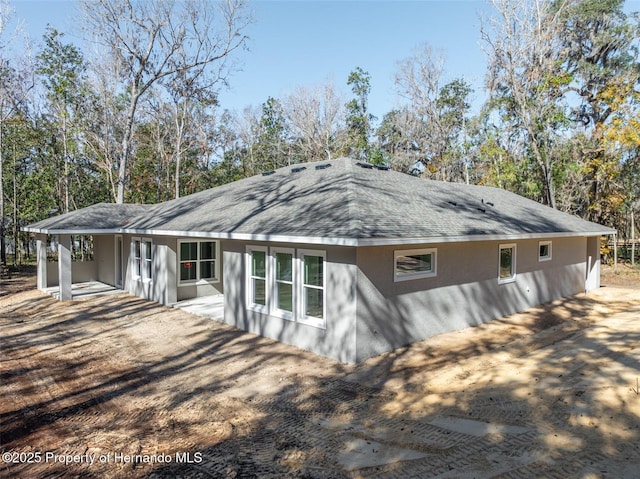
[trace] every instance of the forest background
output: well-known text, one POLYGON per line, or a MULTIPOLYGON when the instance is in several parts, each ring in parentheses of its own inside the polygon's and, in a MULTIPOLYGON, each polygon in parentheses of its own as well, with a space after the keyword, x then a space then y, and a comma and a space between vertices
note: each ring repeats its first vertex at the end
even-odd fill
POLYGON ((297 87, 284 97, 268 96, 262 104, 231 112, 220 100, 220 92, 233 83, 234 60, 248 42, 247 30, 253 21, 251 4, 242 0, 154 0, 77 0, 82 14, 76 27, 84 32, 83 48, 68 41, 65 33, 49 26, 35 50, 23 31, 8 28, 13 12, 10 0, 0 0, 0 261, 6 265, 8 250, 14 262, 29 251, 29 238, 19 226, 100 202, 157 203, 291 164, 348 156, 430 179, 501 187, 561 210, 617 229, 622 239, 634 236, 634 218, 640 210, 640 15, 626 10, 623 0, 490 0, 490 15, 481 20, 478 35, 487 60, 482 106, 473 109, 474 87, 463 77, 450 77, 443 52, 426 43, 398 63, 394 81, 399 105, 377 119, 368 108, 373 79, 367 70, 356 64, 341 88, 328 81, 322 85, 297 87))

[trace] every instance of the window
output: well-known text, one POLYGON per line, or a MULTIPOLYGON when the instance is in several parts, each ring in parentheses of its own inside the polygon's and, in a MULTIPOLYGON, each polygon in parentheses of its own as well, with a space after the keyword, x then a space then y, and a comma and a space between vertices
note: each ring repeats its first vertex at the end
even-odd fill
POLYGON ((133 279, 148 282, 152 281, 152 243, 151 239, 132 238, 133 279))
POLYGON ((274 306, 273 311, 275 315, 288 319, 293 319, 294 307, 294 249, 272 248, 270 257, 274 264, 274 283, 273 288, 274 306))
POLYGON ((289 248, 269 248, 262 246, 248 246, 245 263, 247 296, 247 304, 249 309, 274 316, 320 328, 326 328, 325 296, 326 286, 326 255, 324 251, 306 250, 296 250, 289 248))
POLYGON ((250 308, 263 312, 267 312, 267 247, 247 246, 248 272, 248 282, 247 286, 248 302, 250 308))
POLYGON ((217 243, 210 241, 201 241, 199 244, 199 266, 200 264, 199 273, 199 279, 209 280, 213 280, 217 278, 216 269, 216 249, 217 243))
POLYGON ((300 267, 302 268, 301 281, 301 310, 299 316, 299 321, 316 327, 325 328, 324 298, 325 288, 325 253, 321 251, 305 250, 299 250, 300 267))
POLYGON ((192 283, 202 280, 212 282, 218 281, 217 256, 218 243, 215 241, 193 241, 179 240, 179 284, 192 283))
POLYGON ((152 275, 152 244, 151 240, 142 240, 142 248, 144 253, 143 258, 143 280, 151 281, 152 275))
POLYGON ((437 250, 434 248, 430 249, 400 250, 394 252, 394 282, 402 281, 436 276, 437 254, 437 250))
POLYGON ((506 283, 515 281, 516 271, 516 244, 507 244, 505 245, 500 245, 499 250, 499 283, 506 283))
POLYGON ((552 259, 552 241, 540 241, 538 246, 539 254, 539 261, 548 261, 552 259))
POLYGON ((137 279, 141 278, 142 274, 142 256, 141 241, 138 239, 134 239, 133 242, 133 277, 137 279))

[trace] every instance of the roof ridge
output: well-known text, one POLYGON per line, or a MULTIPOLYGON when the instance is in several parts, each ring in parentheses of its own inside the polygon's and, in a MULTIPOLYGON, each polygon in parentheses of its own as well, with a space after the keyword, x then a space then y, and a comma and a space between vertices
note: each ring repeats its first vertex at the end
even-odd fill
POLYGON ((346 195, 347 201, 348 227, 349 233, 351 237, 360 237, 362 232, 362 219, 356 214, 357 210, 357 204, 356 206, 357 199, 356 188, 354 176, 354 163, 349 157, 343 157, 338 159, 343 161, 347 179, 346 186, 347 190, 346 195))

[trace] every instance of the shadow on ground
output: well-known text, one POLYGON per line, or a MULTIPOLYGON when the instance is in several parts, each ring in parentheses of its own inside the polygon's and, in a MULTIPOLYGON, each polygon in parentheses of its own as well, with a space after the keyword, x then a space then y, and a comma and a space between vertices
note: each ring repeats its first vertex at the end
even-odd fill
POLYGON ((635 381, 640 374, 640 299, 629 290, 571 297, 465 331, 438 336, 351 367, 264 338, 122 294, 63 303, 31 290, 0 297, 1 352, 0 433, 2 452, 76 454, 82 459, 75 465, 55 461, 0 463, 2 477, 323 477, 632 477, 640 466, 640 400, 635 381))

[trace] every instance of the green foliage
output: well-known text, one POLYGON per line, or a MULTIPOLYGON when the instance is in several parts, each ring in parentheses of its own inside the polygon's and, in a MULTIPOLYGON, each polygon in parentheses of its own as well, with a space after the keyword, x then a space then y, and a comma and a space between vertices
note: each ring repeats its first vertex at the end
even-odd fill
POLYGON ((254 154, 258 167, 258 172, 272 170, 290 163, 288 147, 288 128, 284 116, 282 104, 276 98, 270 97, 266 101, 262 106, 262 114, 260 120, 257 143, 253 147, 254 154))
POLYGON ((65 107, 80 105, 83 92, 83 84, 85 80, 85 73, 86 67, 81 53, 73 44, 65 44, 61 41, 64 35, 49 25, 44 36, 45 47, 36 57, 38 66, 35 73, 41 76, 43 84, 46 90, 46 94, 52 103, 65 107))
POLYGON ((370 136, 372 133, 372 124, 376 118, 368 112, 368 97, 371 90, 370 79, 370 74, 359 67, 350 73, 346 84, 350 86, 355 97, 345 105, 347 110, 346 127, 348 138, 346 149, 348 155, 361 160, 369 160, 370 152, 370 136))
MULTIPOLYGON (((522 29, 508 39, 491 31, 497 50, 489 69, 491 96, 475 119, 470 116, 473 88, 460 77, 445 82, 437 60, 424 52, 407 63, 404 95, 411 101, 385 114, 375 130, 376 119, 369 110, 371 75, 359 66, 350 73, 345 84, 352 95, 346 99, 333 96, 336 113, 322 118, 322 107, 329 103, 326 96, 298 98, 298 118, 290 98, 271 98, 245 116, 217 112, 217 92, 195 71, 168 75, 147 88, 137 104, 129 144, 126 201, 151 204, 184 195, 286 165, 346 155, 409 173, 422 164, 421 174, 446 181, 465 181, 504 188, 583 217, 621 228, 632 209, 640 216, 640 71, 639 51, 640 25, 637 14, 626 14, 623 0, 557 0, 541 3, 539 24, 518 14, 536 15, 529 3, 494 0, 495 5, 522 6, 522 12, 507 11, 510 26, 536 25, 548 37, 526 38, 522 29), (506 53, 506 46, 523 47, 506 53)), ((115 201, 131 104, 136 99, 119 78, 90 74, 81 49, 65 41, 64 33, 48 27, 34 69, 40 88, 21 99, 14 92, 29 90, 29 75, 3 60, 0 64, 2 186, 9 235, 19 225, 102 201, 115 201)))

